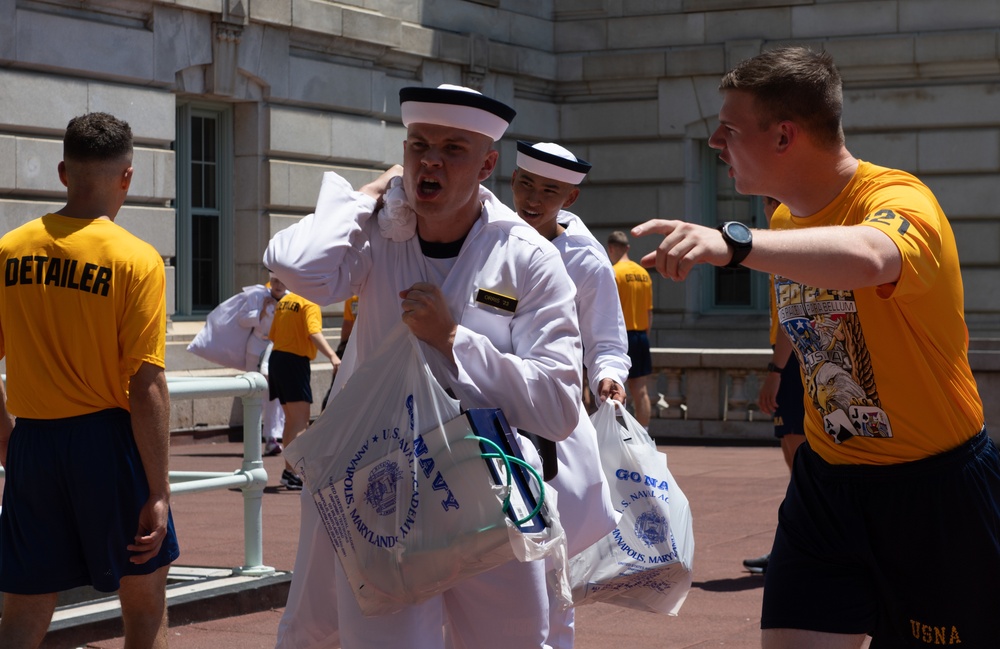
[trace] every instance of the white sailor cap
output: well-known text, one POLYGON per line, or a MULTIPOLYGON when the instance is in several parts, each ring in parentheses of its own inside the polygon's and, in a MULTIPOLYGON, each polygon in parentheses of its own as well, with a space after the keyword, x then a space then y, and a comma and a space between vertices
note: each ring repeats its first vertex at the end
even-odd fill
POLYGON ((578 185, 583 181, 592 166, 589 162, 579 159, 568 150, 558 144, 547 142, 534 144, 524 141, 517 141, 517 166, 527 172, 569 184, 578 185))
POLYGON ((483 134, 495 141, 501 138, 516 114, 515 110, 499 101, 486 96, 472 89, 448 84, 443 84, 435 88, 411 87, 402 88, 399 93, 403 126, 408 126, 412 123, 424 123, 451 127, 483 134))

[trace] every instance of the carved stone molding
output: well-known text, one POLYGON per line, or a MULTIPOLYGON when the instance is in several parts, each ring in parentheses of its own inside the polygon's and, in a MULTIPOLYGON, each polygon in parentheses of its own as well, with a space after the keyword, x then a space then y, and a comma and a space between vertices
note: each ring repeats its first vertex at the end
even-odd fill
POLYGON ((208 79, 209 91, 214 94, 224 96, 231 96, 235 93, 238 76, 238 50, 244 27, 225 22, 214 22, 213 61, 208 79))

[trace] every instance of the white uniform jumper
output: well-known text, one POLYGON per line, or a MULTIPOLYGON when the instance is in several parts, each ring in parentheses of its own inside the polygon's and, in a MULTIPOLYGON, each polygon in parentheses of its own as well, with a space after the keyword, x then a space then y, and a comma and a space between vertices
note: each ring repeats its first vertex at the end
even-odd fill
MULTIPOLYGON (((576 303, 584 351, 584 364, 587 369, 592 394, 597 398, 600 380, 610 378, 624 386, 631 363, 627 353, 627 336, 613 270, 606 252, 579 217, 569 211, 560 211, 556 219, 566 230, 551 241, 560 253, 567 270, 577 289, 576 303)), ((585 418, 570 437, 557 445, 558 473, 551 483, 560 493, 559 506, 560 518, 567 533, 569 556, 573 556, 613 531, 620 517, 610 500, 610 495, 600 461, 599 440, 589 418, 585 418), (590 482, 596 490, 603 486, 603 500, 596 501, 604 506, 584 506, 588 500, 565 498, 564 494, 576 493, 581 485, 590 482)), ((569 649, 574 643, 574 609, 558 610, 550 598, 550 628, 548 642, 554 649, 569 649)))
MULTIPOLYGON (((440 286, 458 326, 453 347, 454 363, 425 346, 427 362, 442 385, 451 389, 464 407, 500 407, 511 425, 556 441, 567 438, 583 416, 581 389, 582 351, 574 301, 575 291, 556 250, 486 189, 480 189, 483 212, 469 233, 454 264, 440 286), (512 311, 476 301, 481 290, 517 300, 512 311)), ((442 626, 447 614, 457 648, 544 647, 549 622, 543 562, 512 562, 467 580, 434 599, 388 616, 362 617, 310 499, 304 501, 300 543, 289 602, 279 630, 279 647, 326 647, 338 630, 330 611, 332 567, 337 566, 340 639, 345 649, 360 647, 403 647, 435 649, 443 647, 442 626)), ((333 394, 401 319, 400 292, 420 281, 434 281, 442 266, 426 259, 410 224, 393 224, 370 218, 376 202, 332 172, 324 176, 316 212, 273 237, 263 261, 295 293, 324 305, 359 295, 359 320, 365 324, 352 333, 333 394)), ((537 452, 525 438, 518 436, 524 458, 540 469, 537 452)))

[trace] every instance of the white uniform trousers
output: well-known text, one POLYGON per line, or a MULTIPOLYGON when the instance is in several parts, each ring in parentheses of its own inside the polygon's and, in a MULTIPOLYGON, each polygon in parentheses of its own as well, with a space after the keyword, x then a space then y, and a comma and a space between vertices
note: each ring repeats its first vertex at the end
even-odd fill
POLYGON ((547 644, 553 649, 573 649, 575 636, 575 606, 562 611, 558 609, 559 604, 551 589, 548 590, 550 608, 549 629, 547 644))
MULTIPOLYGON (((265 440, 272 437, 280 441, 283 437, 284 413, 278 399, 270 400, 266 392, 262 398, 262 436, 265 440)), ((260 372, 259 364, 260 354, 256 346, 248 342, 245 367, 247 372, 260 372)), ((265 372, 264 377, 268 378, 265 372)))
POLYGON ((338 562, 337 567, 337 590, 340 632, 343 649, 381 649, 387 647, 405 647, 409 649, 498 649, 549 649, 546 640, 548 629, 548 599, 545 586, 544 561, 523 563, 513 560, 494 569, 464 580, 441 595, 393 614, 367 617, 362 615, 346 577, 338 562), (447 623, 448 641, 446 645, 442 626, 447 623))
POLYGON ((341 646, 338 627, 336 573, 339 563, 325 528, 322 523, 311 495, 304 488, 300 498, 301 508, 300 533, 292 580, 285 609, 278 626, 276 649, 337 649, 341 646))

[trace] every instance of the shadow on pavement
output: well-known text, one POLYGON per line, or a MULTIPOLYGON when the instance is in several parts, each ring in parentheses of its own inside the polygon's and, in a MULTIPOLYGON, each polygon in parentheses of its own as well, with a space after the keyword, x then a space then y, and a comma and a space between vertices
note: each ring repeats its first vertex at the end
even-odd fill
POLYGON ((764 581, 761 575, 748 575, 740 578, 720 579, 701 582, 693 582, 692 587, 708 592, 739 592, 763 588, 764 581))

